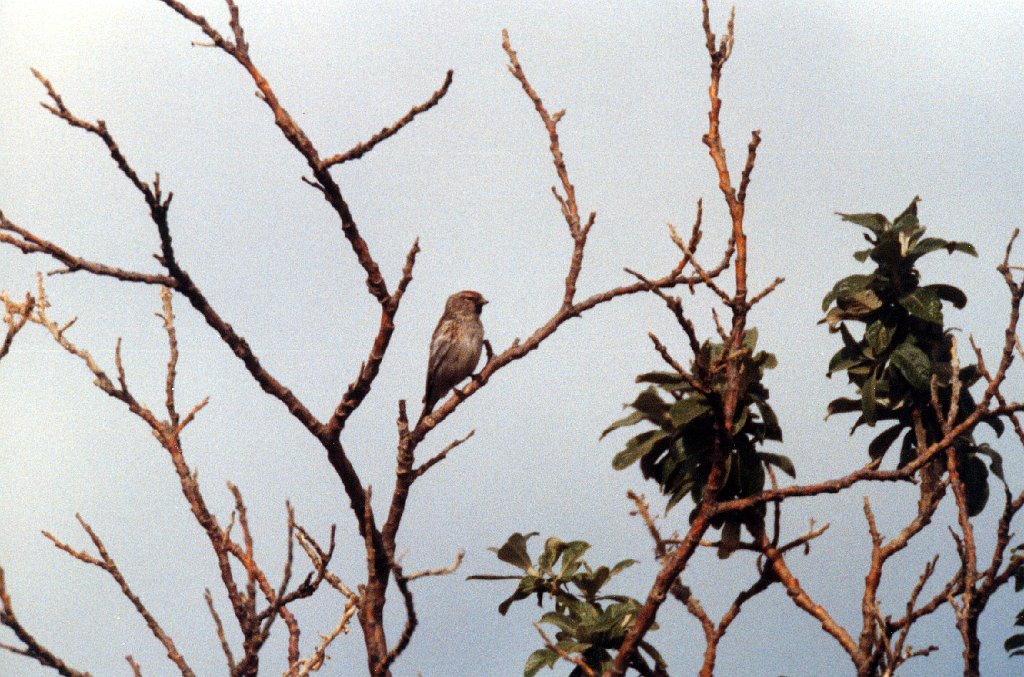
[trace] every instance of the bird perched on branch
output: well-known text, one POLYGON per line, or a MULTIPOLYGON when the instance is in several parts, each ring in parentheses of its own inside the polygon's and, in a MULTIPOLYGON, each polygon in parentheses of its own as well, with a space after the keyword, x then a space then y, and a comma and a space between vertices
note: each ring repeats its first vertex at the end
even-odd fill
POLYGON ((452 294, 447 300, 444 312, 433 333, 430 347, 423 412, 421 418, 430 414, 438 401, 461 381, 472 374, 480 358, 484 342, 484 332, 480 317, 483 306, 489 302, 479 293, 469 289, 452 294))

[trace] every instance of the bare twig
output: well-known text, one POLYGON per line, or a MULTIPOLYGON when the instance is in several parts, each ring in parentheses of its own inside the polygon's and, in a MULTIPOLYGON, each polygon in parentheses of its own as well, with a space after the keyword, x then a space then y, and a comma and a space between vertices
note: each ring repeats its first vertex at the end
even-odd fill
POLYGON ((236 668, 236 663, 231 649, 227 639, 222 621, 216 610, 213 598, 208 587, 203 595, 211 615, 214 621, 219 642, 226 659, 229 670, 233 675, 236 668))
POLYGON ((3 341, 0 345, 0 361, 8 354, 15 337, 24 327, 31 317, 35 304, 35 298, 26 292, 24 301, 19 303, 10 299, 6 291, 0 291, 0 300, 4 307, 4 322, 8 327, 3 341))
POLYGON ((412 581, 420 578, 442 576, 448 575, 455 572, 460 566, 465 555, 464 550, 459 550, 456 555, 454 562, 447 567, 431 569, 413 573, 405 577, 406 581, 412 581))
POLYGON ((370 151, 379 143, 395 135, 404 127, 413 121, 416 116, 436 106, 447 92, 452 82, 454 72, 449 70, 440 88, 434 92, 427 101, 410 109, 406 114, 392 125, 381 130, 367 141, 358 144, 346 152, 332 156, 322 161, 323 167, 331 167, 352 160, 358 159, 370 151))
POLYGON ((25 628, 16 616, 6 584, 4 570, 0 566, 0 624, 9 628, 25 646, 21 647, 0 643, 0 649, 35 660, 42 665, 56 670, 59 674, 65 677, 91 677, 90 673, 82 672, 72 668, 43 645, 25 628))
POLYGON ((171 638, 163 629, 149 610, 130 587, 115 561, 110 555, 102 541, 86 521, 76 513, 77 520, 92 542, 98 554, 98 558, 83 551, 76 550, 47 532, 42 532, 55 546, 82 562, 95 566, 107 572, 119 586, 123 595, 131 602, 136 611, 143 619, 153 635, 165 648, 168 659, 172 661, 184 677, 194 677, 195 673, 190 668, 171 638))

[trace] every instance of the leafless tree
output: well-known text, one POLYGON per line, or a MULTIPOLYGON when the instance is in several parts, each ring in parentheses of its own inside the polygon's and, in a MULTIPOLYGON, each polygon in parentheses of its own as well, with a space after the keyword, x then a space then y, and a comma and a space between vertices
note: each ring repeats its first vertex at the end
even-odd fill
MULTIPOLYGON (((398 281, 387 283, 331 170, 341 164, 359 159, 441 102, 454 81, 450 70, 437 90, 394 123, 344 153, 324 154, 294 119, 252 59, 237 3, 227 0, 228 32, 221 32, 208 20, 177 0, 159 0, 202 33, 205 41, 194 43, 225 53, 248 73, 283 136, 306 163, 312 176, 302 177, 331 207, 356 259, 366 275, 366 290, 380 307, 379 328, 353 378, 330 413, 319 417, 263 365, 243 336, 239 335, 177 258, 171 233, 171 192, 164 193, 158 173, 151 183, 142 179, 103 120, 91 121, 74 114, 52 83, 38 71, 32 71, 47 92, 43 107, 66 123, 98 138, 123 174, 145 202, 159 239, 159 273, 130 270, 82 258, 0 214, 0 242, 28 254, 42 254, 61 265, 50 274, 84 273, 161 288, 163 303, 162 317, 171 348, 166 377, 166 419, 145 407, 132 395, 118 354, 112 379, 86 350, 72 343, 66 333, 75 320, 62 324, 52 319, 41 277, 36 294, 19 303, 5 297, 8 331, 0 357, 27 322, 38 324, 65 350, 82 360, 93 374, 98 387, 144 421, 171 458, 193 516, 208 537, 243 642, 240 655, 228 645, 222 619, 208 594, 207 599, 231 675, 256 675, 260 655, 275 619, 281 618, 289 633, 288 656, 289 674, 307 674, 321 665, 328 645, 343 631, 354 614, 362 630, 369 673, 384 676, 412 639, 418 622, 410 581, 452 572, 454 567, 407 574, 395 557, 406 504, 414 483, 473 435, 473 430, 450 443, 432 457, 417 459, 416 451, 430 432, 490 381, 495 372, 528 355, 570 319, 611 300, 659 288, 700 284, 726 270, 728 255, 716 269, 685 275, 689 255, 657 279, 628 283, 580 299, 577 290, 587 239, 597 214, 582 215, 560 145, 557 126, 564 112, 549 113, 525 74, 506 33, 503 41, 511 72, 535 106, 548 137, 558 185, 551 188, 573 243, 562 295, 557 311, 543 324, 498 353, 487 344, 487 361, 470 382, 413 425, 404 400, 398 402, 395 483, 386 514, 374 514, 370 500, 371 490, 362 479, 343 440, 347 421, 369 394, 390 345, 400 304, 412 278, 420 243, 412 242, 398 281), (353 591, 329 571, 335 538, 324 548, 296 522, 293 510, 288 507, 288 557, 280 582, 275 586, 253 556, 252 536, 241 493, 231 486, 237 506, 225 527, 208 509, 194 473, 185 459, 179 434, 202 410, 205 400, 180 416, 173 396, 178 351, 170 302, 174 293, 184 298, 232 351, 267 395, 280 401, 322 447, 345 492, 366 552, 366 579, 353 591), (307 658, 299 654, 300 629, 288 606, 315 594, 325 581, 339 593, 339 623, 307 658), (389 640, 384 612, 391 583, 402 598, 406 619, 395 640, 389 640), (298 585, 292 586, 293 553, 296 542, 307 552, 312 570, 298 585), (243 566, 244 580, 236 580, 232 560, 243 566)), ((184 676, 193 674, 174 644, 131 589, 97 534, 79 517, 99 556, 76 550, 49 534, 55 545, 77 559, 104 569, 111 575, 167 650, 168 656, 184 676)), ((5 588, 2 620, 25 645, 4 647, 68 674, 79 674, 50 653, 19 623, 5 588)))

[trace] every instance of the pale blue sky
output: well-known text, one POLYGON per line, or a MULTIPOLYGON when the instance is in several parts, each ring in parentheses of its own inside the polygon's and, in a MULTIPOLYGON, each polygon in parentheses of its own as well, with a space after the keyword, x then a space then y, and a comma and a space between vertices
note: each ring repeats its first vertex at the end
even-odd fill
MULTIPOLYGON (((697 197, 706 199, 704 261, 718 261, 727 217, 705 147, 707 63, 697 2, 299 2, 240 0, 254 59, 324 154, 348 149, 426 98, 453 67, 456 81, 442 104, 365 158, 334 170, 358 223, 390 281, 417 235, 423 248, 385 367, 343 440, 381 505, 391 480, 397 399, 420 400, 429 335, 448 293, 474 287, 489 297, 484 326, 496 349, 530 332, 556 308, 571 247, 550 188, 554 180, 545 134, 528 100, 506 70, 499 32, 507 27, 528 75, 551 109, 567 108, 561 139, 582 209, 598 211, 580 287, 583 295, 624 282, 624 265, 657 275, 675 262, 663 223, 691 224, 697 197)), ((741 161, 751 128, 764 135, 747 206, 753 287, 784 274, 788 281, 751 318, 782 364, 767 380, 801 481, 820 479, 862 465, 867 434, 848 439, 846 419, 821 423, 827 401, 850 390, 823 374, 837 341, 818 325, 821 298, 838 276, 854 270, 859 233, 838 223, 833 211, 899 211, 918 193, 922 219, 937 236, 974 241, 981 256, 927 271, 960 276, 972 311, 954 320, 991 351, 1000 338, 1007 296, 993 268, 1021 214, 1024 9, 1018 2, 759 2, 737 1, 737 44, 723 80, 723 133, 734 164, 741 161)), ((277 131, 242 70, 221 52, 189 46, 199 33, 155 0, 5 0, 0 7, 0 207, 10 219, 87 257, 152 271, 157 238, 143 205, 95 139, 62 124, 36 105, 42 94, 28 67, 46 73, 79 116, 104 119, 142 175, 158 171, 175 194, 171 220, 180 259, 229 322, 247 337, 266 365, 320 416, 329 411, 365 356, 377 315, 353 256, 320 196, 299 181, 305 166, 277 131)), ((656 330, 681 357, 686 346, 656 298, 617 301, 564 326, 542 349, 501 372, 420 447, 426 455, 475 427, 477 436, 415 486, 401 540, 409 569, 444 565, 463 547, 467 561, 453 578, 415 583, 421 626, 395 674, 513 676, 539 641, 529 624, 540 612, 526 602, 502 619, 495 611, 506 587, 462 580, 466 574, 502 571, 487 548, 516 530, 590 540, 596 563, 636 556, 646 561, 622 576, 620 591, 643 598, 655 570, 644 529, 628 514, 627 487, 655 494, 635 470, 613 473, 609 461, 627 434, 596 440, 636 391, 632 376, 659 364, 645 333, 656 330)), ((43 528, 84 546, 73 513, 87 517, 199 674, 221 674, 223 665, 201 592, 217 582, 209 553, 182 500, 170 464, 140 423, 93 386, 85 369, 35 331, 26 331, 0 367, 0 559, 21 618, 60 656, 95 675, 128 674, 124 653, 133 653, 147 676, 171 674, 160 647, 102 572, 74 563, 38 534, 43 528)), ((248 499, 261 554, 276 567, 283 553, 285 498, 315 534, 339 523, 339 575, 353 585, 363 578, 362 550, 338 482, 320 449, 277 402, 262 396, 233 354, 179 301, 180 401, 212 400, 184 440, 211 504, 228 514, 227 479, 237 483, 248 499)), ((80 318, 72 336, 110 366, 116 336, 122 336, 129 379, 139 396, 155 406, 162 400, 164 353, 156 291, 76 275, 50 279, 54 316, 80 318)), ((860 497, 871 494, 884 532, 894 532, 914 503, 910 491, 859 487, 842 495, 788 504, 787 534, 801 533, 809 517, 834 526, 810 557, 791 562, 804 584, 842 623, 859 623, 859 600, 843 583, 862 584, 868 543, 860 497)), ((723 641, 720 675, 845 674, 848 662, 835 643, 776 588, 753 602, 723 641)), ((926 558, 943 549, 940 573, 952 567, 945 514, 896 562, 882 586, 886 610, 897 614, 926 558)), ((752 562, 738 555, 723 564, 708 551, 687 571, 686 580, 715 615, 751 577, 752 562)), ((678 675, 693 673, 703 646, 697 626, 678 608, 666 604, 653 637, 678 675)), ((1020 674, 1000 648, 1023 597, 1002 594, 986 613, 983 630, 985 675, 1020 674)), ((907 665, 907 676, 955 672, 961 650, 946 611, 911 635, 914 644, 941 643, 943 651, 907 665)), ((0 288, 24 291, 47 262, 0 251, 0 288)), ((363 674, 359 629, 335 643, 328 674, 363 674)), ((308 641, 334 624, 337 608, 324 597, 297 607, 308 641)), ((49 675, 27 661, 2 653, 0 675, 49 675)), ((220 0, 194 0, 189 5, 224 28, 227 16, 220 0)), ((1020 448, 998 443, 1019 486, 1024 479, 1020 448)), ((710 298, 698 294, 687 305, 706 330, 710 298)), ((279 628, 263 666, 273 674, 283 635, 279 628)), ((722 27, 727 6, 713 2, 714 23, 722 27)), ((683 505, 668 524, 685 527, 683 505)))

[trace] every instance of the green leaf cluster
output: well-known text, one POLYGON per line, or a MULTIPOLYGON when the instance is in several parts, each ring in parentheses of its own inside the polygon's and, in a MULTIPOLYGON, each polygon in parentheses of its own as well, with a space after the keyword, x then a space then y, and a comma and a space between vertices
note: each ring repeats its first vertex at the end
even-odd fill
MULTIPOLYGON (((944 412, 949 410, 953 391, 952 338, 944 323, 943 303, 962 309, 968 301, 963 291, 949 284, 921 284, 917 262, 925 255, 938 251, 978 255, 971 244, 924 236, 926 229, 919 223, 916 197, 892 223, 882 214, 840 214, 843 220, 866 229, 864 236, 870 247, 853 255, 858 261, 875 263, 875 270, 869 274, 854 274, 839 280, 823 299, 824 323, 842 338, 842 346, 829 361, 828 375, 844 371, 859 393, 856 398, 839 397, 828 405, 828 414, 858 413, 850 434, 864 423, 872 427, 883 420, 889 424, 867 447, 871 459, 877 462, 900 440, 899 468, 912 461, 918 455, 918 440, 914 425, 915 416, 922 421, 926 445, 942 438, 942 429, 931 405, 933 379, 944 412)), ((988 501, 988 472, 1001 476, 1001 463, 998 454, 987 445, 977 444, 970 430, 956 441, 961 476, 964 481, 971 515, 979 513, 988 501), (988 467, 980 457, 990 458, 988 467)), ((959 421, 973 413, 977 404, 969 390, 981 377, 976 364, 960 368, 959 421)), ((1001 435, 1004 424, 997 418, 983 419, 1001 435)), ((936 459, 936 470, 941 473, 943 461, 936 459)))
MULTIPOLYGON (((521 570, 523 575, 475 575, 467 578, 475 580, 518 580, 516 590, 498 606, 503 616, 514 602, 536 596, 538 606, 543 606, 546 596, 554 600, 554 610, 543 614, 539 622, 556 627, 555 644, 563 652, 580 655, 585 663, 596 672, 601 672, 610 665, 616 651, 642 605, 634 598, 601 592, 613 577, 636 562, 630 559, 621 561, 611 567, 603 565, 593 568, 582 558, 591 545, 579 540, 566 542, 556 537, 548 538, 535 562, 528 552, 527 542, 536 532, 526 534, 514 533, 501 547, 489 549, 501 560, 521 570)), ((560 658, 558 652, 546 646, 533 652, 525 662, 524 677, 532 677, 543 667, 553 667, 560 658)), ((665 664, 658 653, 645 642, 641 647, 656 663, 665 664)), ((578 666, 569 674, 573 677, 581 676, 583 672, 578 666)))
MULTIPOLYGON (((718 496, 721 501, 753 495, 763 491, 766 476, 765 465, 773 465, 795 477, 795 467, 787 457, 758 450, 766 440, 782 441, 782 431, 775 413, 768 402, 769 392, 762 382, 765 372, 778 364, 775 355, 757 349, 757 329, 749 329, 744 334, 742 344, 727 357, 724 344, 705 342, 691 363, 691 373, 698 382, 707 385, 700 393, 681 374, 670 372, 651 372, 637 376, 637 382, 648 385, 627 408, 632 409, 626 416, 613 423, 602 433, 602 437, 619 428, 645 423, 655 426, 630 438, 623 449, 613 457, 613 468, 622 470, 638 462, 644 478, 655 481, 664 495, 668 496, 666 511, 688 496, 696 503, 700 501, 706 488, 716 444, 730 444, 725 451, 726 480, 718 496), (731 434, 723 434, 722 404, 728 385, 726 359, 734 361, 739 381, 739 395, 731 434)), ((724 528, 720 556, 731 554, 733 544, 739 541, 740 515, 715 520, 714 527, 724 528)))

